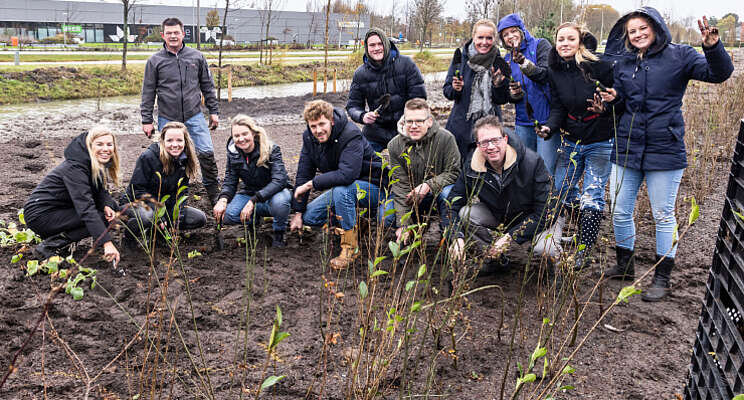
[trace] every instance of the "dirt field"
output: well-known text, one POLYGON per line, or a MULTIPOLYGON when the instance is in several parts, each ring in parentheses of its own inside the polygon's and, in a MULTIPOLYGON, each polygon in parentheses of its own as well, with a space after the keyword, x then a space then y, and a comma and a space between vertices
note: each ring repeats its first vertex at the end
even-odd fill
MULTIPOLYGON (((189 233, 182 245, 184 271, 177 267, 165 278, 169 252, 156 250, 157 274, 161 285, 168 284, 168 302, 174 310, 182 340, 164 304, 158 302, 159 290, 144 253, 123 253, 121 266, 126 273, 122 276, 95 254, 87 265, 98 269, 99 287, 87 291, 82 302, 61 294, 55 301, 48 318, 60 336, 56 339, 49 324, 39 330, 17 362, 16 370, 0 393, 2 399, 81 399, 85 390, 84 371, 70 360, 76 356, 91 378, 103 371, 91 388, 91 398, 128 399, 141 392, 140 398, 199 398, 198 376, 208 374, 216 399, 233 399, 241 397, 239 379, 242 375, 250 391, 260 385, 266 345, 277 304, 283 311, 282 330, 292 334, 278 346, 278 361, 273 361, 268 375, 287 375, 264 398, 289 399, 304 398, 312 385, 309 398, 346 399, 351 357, 358 347, 360 319, 358 284, 367 277, 366 257, 353 268, 338 275, 321 269, 323 234, 291 236, 286 250, 264 249, 268 240, 261 235, 253 277, 249 322, 243 322, 246 270, 245 249, 237 243, 243 229, 232 227, 226 231, 228 249, 215 251, 212 221, 207 228, 189 233), (165 352, 155 376, 152 371, 156 351, 165 352), (150 326, 124 351, 138 332, 137 326, 149 320, 150 326), (164 332, 157 351, 146 338, 157 338, 159 329, 164 332), (323 351, 328 333, 338 333, 327 353, 323 351), (191 250, 200 250, 202 257, 186 258, 191 250), (197 368, 193 368, 184 349, 193 355, 197 368), (328 281, 334 282, 330 289, 345 296, 330 296, 328 281), (204 356, 202 362, 194 323, 204 356)), ((557 394, 558 399, 675 399, 686 381, 691 350, 720 217, 727 174, 709 177, 715 193, 702 203, 700 218, 680 244, 671 298, 658 304, 643 303, 637 295, 628 304, 616 307, 587 340, 570 364, 577 370, 562 383, 576 388, 557 394)), ((515 246, 509 251, 515 266, 504 274, 478 278, 470 288, 496 284, 503 289, 503 303, 497 290, 484 290, 467 296, 455 321, 456 352, 447 339, 438 344, 426 334, 423 314, 418 326, 422 331, 422 353, 408 358, 421 361, 407 376, 413 395, 423 395, 429 385, 431 397, 454 399, 499 399, 505 365, 510 364, 504 397, 509 398, 517 378, 516 361, 525 366, 537 342, 548 294, 531 279, 524 287, 521 318, 515 319, 528 248, 515 246), (517 322, 514 359, 507 363, 512 330, 517 322)), ((17 139, 0 144, 0 160, 6 172, 0 182, 0 219, 12 220, 37 182, 62 159, 62 151, 79 126, 76 121, 114 120, 132 134, 138 129, 137 109, 127 109, 119 115, 61 115, 51 136, 37 126, 17 139)), ((1 249, 0 259, 7 272, 0 277, 0 362, 7 367, 9 358, 19 349, 39 315, 50 284, 46 276, 25 277, 17 264, 10 264, 11 249, 1 249)), ((223 106, 223 126, 213 136, 221 173, 224 165, 225 119, 242 110, 254 115, 275 114, 277 118, 263 121, 271 138, 281 145, 290 176, 294 177, 303 125, 293 116, 282 116, 281 110, 300 110, 306 97, 237 102, 223 106)), ((600 294, 589 295, 600 274, 596 266, 581 273, 576 297, 588 306, 578 328, 577 344, 624 285, 615 281, 604 283, 600 294)), ((651 267, 655 248, 652 218, 647 206, 637 213, 637 274, 651 267)), ((142 135, 131 134, 119 136, 125 183, 137 157, 149 143, 142 135)), ((398 355, 383 378, 376 398, 399 398, 403 355, 398 355)), ((604 221, 602 250, 610 264, 614 262, 610 221, 604 221)), ((416 276, 411 269, 386 277, 383 289, 416 276)), ((438 240, 433 227, 423 245, 435 253, 438 240)), ((327 98, 339 106, 346 102, 342 95, 327 98)), ((82 258, 89 245, 78 246, 76 258, 82 258)), ((527 385, 522 398, 538 395, 527 385)), ((441 287, 438 271, 434 273, 431 284, 441 287)), ((550 346, 569 335, 563 329, 550 346)), ((680 207, 679 222, 686 221, 685 207, 680 207)), ((205 200, 190 203, 207 210, 205 200)), ((680 190, 680 200, 689 194, 685 185, 680 190)), ((445 299, 443 293, 431 295, 433 300, 445 299)), ((381 268, 391 270, 391 262, 384 261, 381 268)), ((538 380, 542 370, 541 360, 536 368, 538 380)))

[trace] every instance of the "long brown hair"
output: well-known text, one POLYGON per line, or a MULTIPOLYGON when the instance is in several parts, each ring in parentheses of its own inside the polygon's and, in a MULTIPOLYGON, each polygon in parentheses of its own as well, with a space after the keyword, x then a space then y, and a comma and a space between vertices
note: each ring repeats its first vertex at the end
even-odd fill
POLYGON ((255 164, 259 167, 266 166, 270 158, 271 150, 271 143, 265 130, 261 127, 250 117, 244 114, 238 114, 231 119, 231 138, 232 136, 232 128, 237 125, 243 126, 249 129, 253 133, 254 141, 258 143, 260 151, 258 160, 255 164))
POLYGON ((160 149, 159 154, 159 158, 163 166, 163 171, 165 175, 169 175, 174 172, 176 160, 166 151, 165 136, 168 131, 175 130, 179 130, 183 133, 184 141, 184 147, 183 152, 186 156, 186 174, 189 179, 195 179, 198 166, 196 154, 194 145, 186 127, 183 123, 175 121, 168 122, 162 129, 159 140, 159 145, 160 149))
POLYGON ((95 185, 106 185, 109 178, 116 187, 120 184, 119 177, 119 160, 118 147, 116 137, 109 127, 102 125, 96 125, 90 129, 86 137, 86 146, 91 162, 91 174, 95 185), (110 160, 107 164, 103 165, 96 158, 92 148, 93 141, 102 136, 112 136, 114 146, 113 153, 110 160))

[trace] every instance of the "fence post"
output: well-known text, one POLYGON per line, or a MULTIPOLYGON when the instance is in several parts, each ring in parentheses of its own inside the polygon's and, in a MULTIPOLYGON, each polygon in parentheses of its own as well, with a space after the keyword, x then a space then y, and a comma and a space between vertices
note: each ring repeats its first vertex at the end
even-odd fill
POLYGON ((334 68, 333 77, 333 92, 334 94, 337 93, 337 88, 336 84, 337 78, 337 70, 338 69, 334 68))
POLYGON ((315 97, 317 93, 317 69, 313 69, 313 97, 315 97))
POLYGON ((228 102, 232 102, 232 83, 233 73, 232 66, 228 66, 228 102))

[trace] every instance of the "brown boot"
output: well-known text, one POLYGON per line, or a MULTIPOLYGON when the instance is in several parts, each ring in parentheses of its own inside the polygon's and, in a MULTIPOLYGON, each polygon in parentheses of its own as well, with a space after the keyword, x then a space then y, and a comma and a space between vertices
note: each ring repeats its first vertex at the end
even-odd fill
POLYGON ((341 250, 340 255, 330 260, 330 264, 333 269, 340 270, 345 269, 357 258, 359 249, 358 248, 357 229, 355 227, 350 230, 344 230, 341 236, 340 244, 341 246, 341 250))

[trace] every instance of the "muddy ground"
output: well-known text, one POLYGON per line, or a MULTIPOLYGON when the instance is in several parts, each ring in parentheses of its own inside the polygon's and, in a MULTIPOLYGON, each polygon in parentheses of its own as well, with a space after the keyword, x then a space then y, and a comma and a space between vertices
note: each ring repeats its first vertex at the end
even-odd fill
MULTIPOLYGON (((211 221, 207 228, 188 233, 181 246, 184 270, 177 268, 164 278, 169 252, 156 250, 157 272, 161 284, 168 282, 168 295, 187 348, 193 354, 201 374, 205 372, 196 342, 195 321, 214 393, 219 400, 239 398, 240 388, 235 379, 245 373, 247 386, 253 390, 260 382, 266 344, 277 304, 283 310, 283 329, 292 335, 278 346, 279 359, 270 373, 287 377, 275 386, 272 399, 304 399, 312 384, 310 398, 322 398, 346 399, 350 358, 359 340, 358 283, 367 276, 366 256, 347 272, 339 274, 322 270, 324 236, 319 232, 290 238, 287 249, 266 249, 267 239, 260 233, 247 334, 241 331, 246 269, 245 249, 238 242, 243 230, 234 226, 226 231, 228 249, 215 250, 211 221), (326 307, 330 292, 324 279, 335 282, 335 311, 329 325, 326 307), (326 358, 321 357, 325 334, 337 332, 326 358), (188 259, 185 254, 197 249, 204 255, 188 259), (193 304, 193 320, 188 304, 189 295, 193 304), (246 352, 235 355, 245 342, 246 352)), ((141 393, 140 399, 150 397, 148 376, 155 351, 143 337, 156 338, 158 328, 171 331, 169 343, 163 341, 160 351, 169 351, 158 367, 165 382, 154 387, 154 398, 198 399, 197 374, 186 357, 183 345, 162 303, 157 303, 157 285, 148 298, 149 286, 154 285, 145 253, 123 253, 121 265, 126 274, 114 270, 95 253, 86 264, 98 269, 99 286, 78 302, 62 294, 55 299, 48 318, 60 336, 56 340, 48 323, 36 334, 17 361, 16 369, 0 392, 0 399, 62 399, 83 398, 86 374, 70 360, 77 356, 91 378, 102 371, 89 392, 92 398, 125 399, 141 393), (137 325, 161 315, 164 319, 139 336, 127 351, 123 351, 138 333, 137 325)), ((614 309, 592 334, 570 364, 577 370, 563 382, 576 388, 556 395, 565 399, 672 399, 683 390, 723 202, 727 173, 709 177, 714 193, 702 202, 700 218, 680 244, 671 297, 658 304, 643 303, 638 295, 614 309)), ((415 395, 425 393, 428 361, 437 354, 430 394, 451 399, 497 399, 500 393, 527 257, 527 246, 514 246, 509 252, 515 264, 510 271, 497 275, 477 278, 470 288, 499 284, 505 296, 503 303, 497 290, 484 290, 468 296, 455 323, 456 352, 446 340, 439 345, 426 336, 418 368, 408 375, 415 395), (505 317, 500 328, 502 305, 505 317)), ((150 143, 138 132, 138 111, 133 108, 108 113, 58 116, 49 135, 38 123, 22 137, 0 144, 0 163, 5 166, 0 185, 0 219, 12 220, 37 182, 62 159, 62 153, 71 136, 79 132, 79 121, 116 121, 117 128, 130 133, 119 137, 125 184, 140 152, 150 143)), ((4 367, 25 340, 38 317, 50 285, 45 276, 24 277, 18 264, 9 264, 13 249, 0 249, 0 260, 6 272, 0 276, 0 362, 4 367)), ((214 141, 221 172, 225 161, 226 119, 238 112, 277 116, 261 119, 272 139, 281 145, 290 176, 294 177, 303 127, 295 115, 287 115, 281 110, 301 110, 306 97, 223 103, 222 127, 215 132, 214 141)), ((524 287, 524 300, 505 392, 508 399, 514 386, 516 361, 525 366, 537 341, 548 293, 531 279, 524 287)), ((578 276, 577 298, 589 304, 578 327, 578 343, 624 285, 618 281, 603 282, 601 294, 589 295, 599 277, 599 263, 578 276)), ((637 273, 641 274, 651 267, 655 247, 652 218, 648 206, 641 206, 637 215, 637 273)), ((383 379, 378 398, 398 398, 402 357, 398 356, 383 379)), ((605 218, 601 248, 604 265, 615 262, 610 223, 605 218)), ((411 270, 383 279, 383 288, 414 275, 411 270)), ((431 229, 424 244, 433 254, 437 245, 436 227, 431 229)), ((89 245, 85 242, 76 249, 75 257, 81 259, 89 245)), ((344 105, 344 95, 326 97, 335 104, 344 105)), ((569 335, 564 323, 556 336, 561 339, 569 335)), ((434 285, 442 287, 439 272, 431 278, 434 285)), ((190 203, 207 210, 205 199, 190 203)), ((445 290, 426 301, 444 299, 445 290)), ((684 183, 678 198, 690 194, 684 183)), ((391 263, 384 261, 381 268, 391 270, 391 263)), ((425 322, 419 322, 418 329, 425 332, 425 322)), ((537 375, 541 376, 542 362, 538 362, 537 375)))

